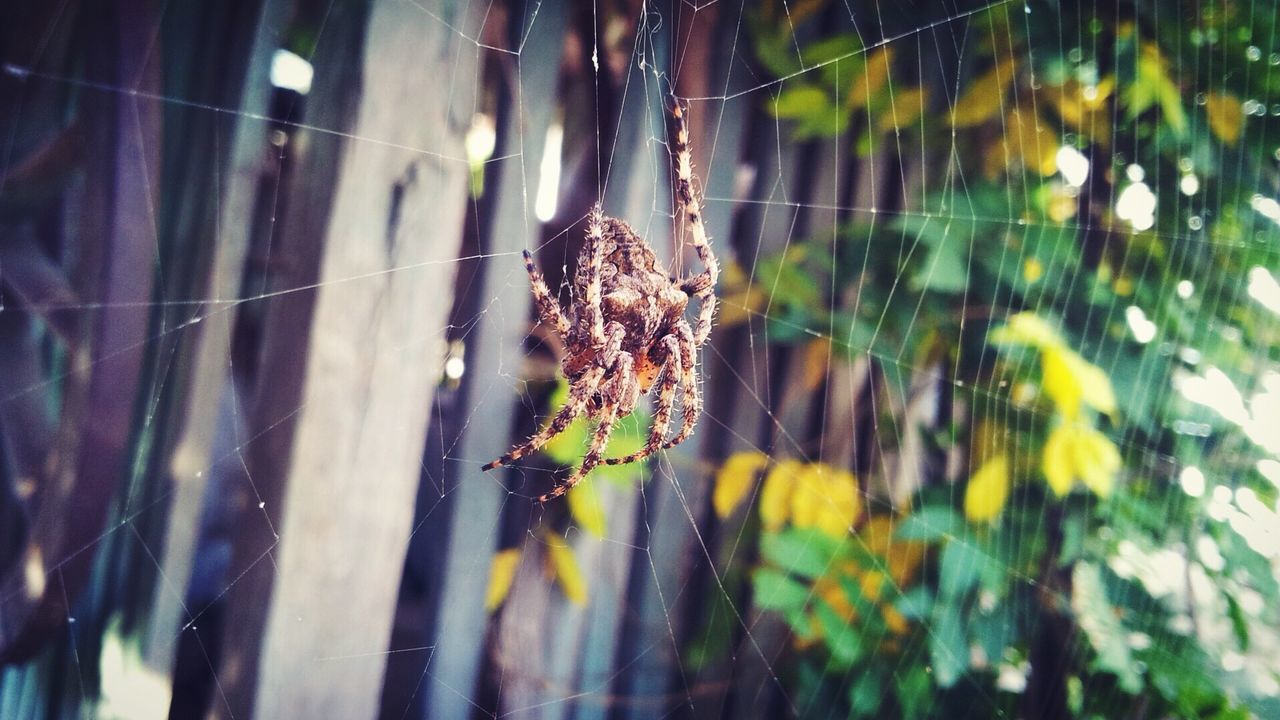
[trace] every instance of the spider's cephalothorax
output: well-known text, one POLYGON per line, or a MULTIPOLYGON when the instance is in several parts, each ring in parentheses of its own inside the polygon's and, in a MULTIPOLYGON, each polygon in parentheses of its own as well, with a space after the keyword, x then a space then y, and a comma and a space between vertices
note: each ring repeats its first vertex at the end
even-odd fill
POLYGON ((540 448, 584 412, 598 421, 581 466, 566 481, 538 499, 543 502, 564 494, 598 464, 620 464, 634 462, 684 441, 691 435, 701 404, 696 375, 697 350, 707 341, 716 305, 714 291, 719 269, 708 242, 694 188, 684 105, 673 99, 671 105, 675 195, 679 217, 687 220, 693 245, 704 270, 684 280, 665 274, 650 246, 624 221, 604 216, 598 204, 592 211, 573 284, 573 304, 566 316, 526 250, 525 260, 540 318, 563 338, 566 352, 561 365, 570 385, 568 400, 546 427, 502 457, 484 466, 485 470, 506 464, 540 448), (603 454, 616 420, 631 413, 655 384, 658 388, 653 424, 645 447, 626 457, 603 459, 603 454), (675 435, 668 439, 677 391, 681 391, 682 423, 675 435), (684 315, 690 298, 697 298, 700 304, 696 325, 691 327, 684 315))

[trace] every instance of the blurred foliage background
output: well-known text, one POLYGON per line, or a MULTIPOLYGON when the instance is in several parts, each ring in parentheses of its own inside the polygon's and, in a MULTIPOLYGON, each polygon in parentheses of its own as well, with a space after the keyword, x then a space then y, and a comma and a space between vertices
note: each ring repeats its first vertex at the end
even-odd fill
MULTIPOLYGON (((127 0, 102 6, 76 2, 0 12, 0 717, 341 717, 1280 718, 1280 10, 1274 2, 1006 2, 498 3, 270 0, 214 8, 127 0), (584 418, 519 467, 482 476, 479 467, 543 424, 565 400, 558 339, 534 319, 519 251, 530 248, 565 303, 590 205, 632 223, 676 272, 693 267, 671 205, 664 97, 688 98, 695 169, 722 275, 719 323, 700 367, 706 405, 694 439, 647 464, 598 468, 561 503, 531 503, 579 460, 592 425, 584 418)), ((642 409, 619 424, 609 455, 640 448, 652 416, 642 409)))

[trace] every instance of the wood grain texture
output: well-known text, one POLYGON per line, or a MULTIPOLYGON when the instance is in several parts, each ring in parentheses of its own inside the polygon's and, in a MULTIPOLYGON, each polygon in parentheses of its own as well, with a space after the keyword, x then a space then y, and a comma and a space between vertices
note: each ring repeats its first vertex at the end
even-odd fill
POLYGON ((447 298, 440 289, 450 287, 462 229, 469 172, 461 141, 472 115, 478 48, 449 27, 475 28, 458 3, 437 8, 436 19, 407 3, 375 2, 369 11, 360 66, 358 106, 338 161, 339 171, 326 229, 315 309, 307 342, 308 361, 290 457, 272 594, 261 652, 254 715, 258 717, 376 717, 396 594, 409 535, 427 414, 443 361, 447 298))

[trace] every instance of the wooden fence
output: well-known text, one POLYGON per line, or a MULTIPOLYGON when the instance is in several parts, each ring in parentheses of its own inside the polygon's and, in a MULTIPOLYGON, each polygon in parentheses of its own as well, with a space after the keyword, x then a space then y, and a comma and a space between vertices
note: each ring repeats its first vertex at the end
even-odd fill
POLYGON ((765 110, 772 91, 752 59, 745 4, 503 2, 266 0, 229 6, 124 0, 109 10, 87 2, 7 11, 0 99, 4 376, 0 380, 6 480, 0 565, 0 717, 79 717, 111 680, 105 645, 123 637, 156 688, 172 687, 171 717, 455 717, 509 715, 546 718, 773 717, 784 710, 775 666, 790 640, 783 624, 752 609, 744 578, 726 571, 750 552, 754 528, 711 513, 710 484, 718 463, 738 449, 882 468, 909 488, 922 460, 881 451, 864 427, 889 413, 897 448, 940 412, 928 376, 878 396, 875 357, 814 374, 813 352, 832 366, 829 347, 772 343, 763 315, 715 332, 701 368, 707 407, 693 440, 661 456, 640 488, 599 483, 609 522, 604 539, 577 529, 563 504, 535 505, 554 468, 540 460, 482 476, 478 468, 532 428, 544 406, 552 357, 534 327, 520 250, 534 247, 554 286, 576 253, 591 202, 634 224, 669 261, 690 268, 673 231, 662 99, 670 87, 691 101, 693 151, 716 253, 745 267, 804 238, 830 237, 861 208, 890 213, 919 204, 918 158, 886 150, 872 161, 848 153, 849 136, 799 143, 765 110), (544 571, 548 533, 567 538, 586 579, 588 602, 572 604, 544 571), (557 213, 545 224, 533 215, 551 125, 564 127, 557 213), (483 605, 493 554, 504 548, 524 549, 507 602, 494 613, 483 605), (315 76, 306 95, 271 87, 271 57, 283 46, 308 59, 315 76), (487 162, 469 161, 465 138, 480 117, 491 119, 496 144, 487 162), (720 626, 728 643, 693 658, 720 626), (445 373, 451 357, 466 371, 445 373))

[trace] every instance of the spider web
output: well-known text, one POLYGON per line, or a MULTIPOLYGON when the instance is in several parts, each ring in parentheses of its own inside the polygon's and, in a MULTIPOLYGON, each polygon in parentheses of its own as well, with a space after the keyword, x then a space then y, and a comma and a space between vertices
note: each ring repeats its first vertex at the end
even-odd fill
MULTIPOLYGON (((1072 179, 1072 131, 1024 132, 1045 95, 1019 89, 997 94, 986 141, 1001 158, 997 181, 967 147, 973 136, 944 117, 959 111, 975 77, 1004 58, 1030 69, 1032 85, 1060 85, 1036 54, 1068 59, 1064 74, 1116 61, 1068 10, 1044 3, 944 3, 912 9, 833 1, 814 23, 809 3, 779 3, 772 11, 721 2, 695 4, 467 9, 454 14, 425 1, 410 4, 482 58, 467 159, 449 156, 396 138, 358 136, 307 121, 303 94, 262 115, 44 69, 39 58, 1 58, 4 73, 32 94, 59 89, 140 97, 222 118, 270 122, 277 140, 257 201, 272 214, 288 186, 285 146, 296 133, 341 134, 356 154, 406 148, 440 163, 468 163, 473 190, 465 229, 444 337, 404 336, 405 348, 441 340, 449 349, 434 398, 395 629, 388 647, 315 658, 316 663, 386 663, 380 713, 387 717, 575 717, 834 716, 847 694, 869 681, 909 688, 916 668, 951 665, 998 680, 971 684, 974 717, 1016 717, 1030 664, 1023 654, 988 657, 936 615, 913 617, 905 633, 844 615, 847 636, 808 638, 761 594, 760 569, 805 578, 808 545, 791 557, 766 550, 761 518, 770 501, 762 477, 787 462, 852 470, 862 514, 843 542, 884 579, 879 596, 907 605, 925 579, 988 566, 1065 607, 1082 601, 1027 570, 1038 552, 1000 535, 992 546, 920 510, 942 499, 959 509, 978 463, 949 432, 984 420, 1008 426, 1010 455, 1032 458, 1047 411, 1016 399, 1021 376, 1009 368, 1036 365, 1032 347, 998 348, 987 332, 1022 311, 1060 318, 1063 300, 1097 284, 1097 271, 1059 242, 1064 232, 1124 231, 1188 259, 1154 284, 1160 299, 1194 300, 1207 316, 1226 306, 1253 307, 1274 338, 1280 290, 1270 295, 1278 263, 1274 172, 1228 154, 1190 157, 1175 171, 1159 159, 1163 131, 1111 150, 1112 177, 1101 191, 1072 179), (547 456, 484 476, 478 469, 554 413, 556 341, 526 321, 530 304, 520 250, 532 249, 563 300, 591 202, 636 227, 678 275, 700 271, 672 209, 664 99, 673 88, 690 102, 693 154, 713 249, 726 268, 720 325, 699 355, 704 405, 695 437, 644 468, 596 471, 581 506, 533 504, 560 465, 547 456), (942 540, 904 581, 870 548, 868 516, 912 517, 918 534, 942 540), (1236 235, 1224 234, 1205 210, 1225 206, 1222 187, 1186 188, 1197 174, 1257 188, 1236 235), (768 462, 730 515, 719 516, 712 500, 730 458, 755 456, 768 462), (1261 273, 1226 283, 1195 255, 1247 244, 1261 273), (1024 209, 1090 194, 1120 218, 1028 216, 1024 209), (496 611, 483 607, 499 551, 516 551, 509 589, 496 611), (1017 297, 973 285, 984 273, 1024 277, 1017 297), (954 330, 957 357, 941 358, 923 340, 944 325, 954 330), (853 663, 821 648, 840 639, 867 650, 853 663), (938 295, 978 312, 939 322, 938 295), (1043 175, 1033 165, 1044 143, 1057 163, 1043 175), (996 34, 1001 22, 1032 41, 1021 47, 996 34), (990 257, 982 235, 1017 237, 990 257), (575 600, 571 568, 584 578, 583 597, 575 600), (925 87, 930 112, 911 109, 925 87), (924 656, 892 653, 914 641, 924 656), (835 104, 814 106, 818 88, 835 104)), ((283 531, 272 523, 251 468, 256 435, 241 390, 233 382, 222 396, 200 534, 191 586, 164 573, 163 516, 177 495, 173 487, 127 487, 112 522, 90 547, 103 574, 118 555, 143 558, 126 578, 170 589, 182 616, 167 641, 194 654, 177 662, 206 672, 210 706, 232 707, 216 680, 223 668, 200 632, 257 563, 275 564, 283 531), (218 495, 245 484, 261 512, 249 520, 270 539, 253 565, 230 573, 225 554, 238 531, 218 495)), ((1136 425, 1119 424, 1111 437, 1126 457, 1181 468, 1155 512, 1172 516, 1188 496, 1207 505, 1206 527, 1186 527, 1186 545, 1172 549, 1121 545, 1110 558, 1114 572, 1169 591, 1140 612, 1203 602, 1196 636, 1220 652, 1224 683, 1257 703, 1276 695, 1275 637, 1256 632, 1247 650, 1232 645, 1227 611, 1211 604, 1213 557, 1226 542, 1211 522, 1257 544, 1275 563, 1275 492, 1255 491, 1236 462, 1155 445, 1136 425)), ((1197 330, 1182 344, 1152 300, 1115 293, 1091 306, 1076 349, 1115 381, 1123 406, 1146 407, 1177 391, 1219 414, 1187 412, 1178 436, 1217 435, 1222 420, 1261 436, 1248 455, 1279 469, 1280 448, 1263 424, 1278 391, 1275 353, 1256 346, 1252 377, 1221 380, 1186 357, 1231 340, 1231 327, 1197 330), (1194 390, 1242 397, 1248 408, 1219 404, 1194 390)), ((109 600, 67 598, 69 629, 60 655, 0 675, 0 716, 152 717, 166 712, 174 679, 145 671, 109 600), (31 690, 63 667, 71 710, 31 690)), ((277 289, 248 270, 241 294, 147 303, 172 313, 146 337, 151 345, 219 321, 252 324, 276 298, 425 269, 430 262, 277 289)), ((1188 98, 1188 133, 1207 135, 1205 107, 1236 84, 1226 78, 1203 85, 1203 67, 1229 64, 1208 38, 1193 55, 1168 58, 1166 73, 1188 98)), ((1246 71, 1270 78, 1280 70, 1274 23, 1245 13, 1246 71)), ((1005 510, 1032 519, 1031 536, 1050 534, 1059 506, 1045 494, 1019 493, 1005 510)), ((149 425, 182 363, 169 356, 139 398, 149 425)), ((70 370, 3 391, 8 406, 57 386, 70 370)), ((1114 267, 1140 277, 1153 261, 1126 243, 1114 267)), ((1151 11, 1180 34, 1201 32, 1194 19, 1164 8, 1151 11)), ((0 197, 19 142, 15 128, 0 154, 0 197)), ((1246 587, 1234 612, 1275 620, 1246 587)), ((1245 99, 1246 123, 1280 111, 1266 98, 1245 99)), ((1136 123, 1117 107, 1098 121, 1116 136, 1136 123)), ((28 309, 87 315, 105 304, 69 303, 28 309)), ((328 6, 315 13, 316 46, 331 32, 328 6)), ((1061 651, 1082 665, 1093 652, 1073 638, 1061 651)), ((622 430, 610 455, 646 429, 639 422, 622 430)), ((232 378, 245 358, 228 345, 223 360, 232 378)), ((921 717, 948 713, 946 702, 931 694, 921 717)), ((1246 136, 1248 153, 1279 153, 1272 144, 1246 136)), ((1119 24, 1120 9, 1091 8, 1092 14, 1119 24)), ((1114 688, 1084 685, 1075 692, 1106 697, 1114 688)), ((1109 505, 1102 523, 1120 522, 1124 509, 1109 505)), ((814 512, 841 512, 825 495, 814 512)), ((261 263, 277 258, 268 234, 261 263)), ((1152 640, 1125 636, 1130 652, 1152 640)), ((985 586, 973 602, 997 604, 985 586)), ((573 454, 572 438, 551 454, 573 454)))

